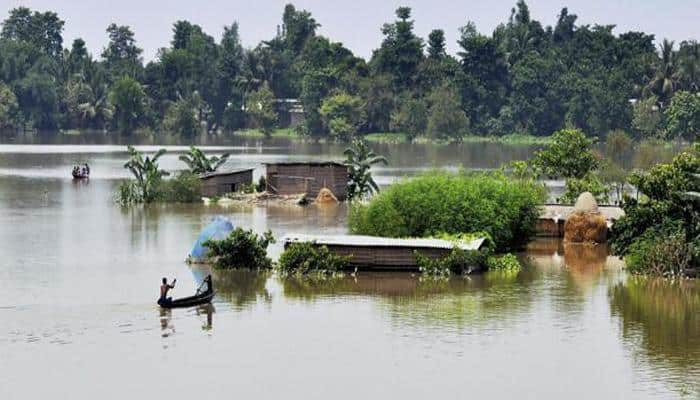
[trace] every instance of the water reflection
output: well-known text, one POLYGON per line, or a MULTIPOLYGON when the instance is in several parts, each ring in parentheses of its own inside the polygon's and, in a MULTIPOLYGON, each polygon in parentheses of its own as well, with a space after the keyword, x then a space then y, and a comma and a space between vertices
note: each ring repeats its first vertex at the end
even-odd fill
POLYGON ((231 270, 226 271, 216 270, 212 273, 214 287, 217 293, 216 301, 224 300, 229 303, 237 310, 241 310, 258 302, 270 303, 272 298, 265 285, 272 274, 267 271, 231 270))
POLYGON ((681 372, 681 376, 673 380, 680 391, 684 391, 687 386, 700 396, 700 325, 700 287, 696 281, 673 281, 630 276, 626 281, 613 286, 609 292, 611 311, 619 320, 622 336, 626 343, 628 349, 640 363, 652 365, 657 371, 672 370, 681 372))

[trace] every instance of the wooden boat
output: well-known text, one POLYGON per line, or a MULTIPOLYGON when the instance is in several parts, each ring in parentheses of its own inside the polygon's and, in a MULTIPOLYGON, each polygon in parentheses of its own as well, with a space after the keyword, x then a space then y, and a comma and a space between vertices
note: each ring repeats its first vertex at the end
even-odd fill
POLYGON ((211 278, 209 275, 202 284, 195 295, 188 297, 173 300, 169 302, 163 302, 157 301, 161 308, 180 308, 191 307, 200 305, 210 303, 215 294, 211 282, 211 278), (200 292, 201 288, 206 284, 207 285, 206 291, 200 292))
POLYGON ((74 167, 71 174, 72 174, 73 179, 88 179, 90 173, 89 168, 75 167, 74 167))

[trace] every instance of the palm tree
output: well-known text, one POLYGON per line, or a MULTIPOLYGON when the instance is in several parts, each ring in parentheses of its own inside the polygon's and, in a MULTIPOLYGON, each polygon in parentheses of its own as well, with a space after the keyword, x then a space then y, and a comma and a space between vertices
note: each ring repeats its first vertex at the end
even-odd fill
POLYGON ((127 146, 130 157, 129 161, 124 164, 124 168, 129 169, 136 179, 136 185, 140 192, 140 198, 145 203, 149 203, 157 198, 158 187, 163 177, 170 175, 166 171, 159 169, 158 159, 167 152, 162 148, 151 157, 147 156, 144 158, 142 153, 138 152, 133 146, 127 146))
POLYGON ((208 158, 202 151, 194 146, 191 146, 189 152, 180 156, 179 159, 186 164, 192 173, 199 174, 216 171, 218 168, 226 162, 230 155, 229 153, 225 153, 221 157, 213 156, 208 158))
POLYGON ((683 41, 678 52, 678 61, 679 67, 677 75, 680 82, 684 90, 691 92, 696 92, 700 91, 700 43, 694 41, 683 41))
POLYGON ((351 200, 364 198, 374 193, 379 192, 379 188, 372 176, 371 171, 372 166, 376 164, 380 164, 388 165, 388 161, 385 157, 375 154, 365 141, 358 139, 352 142, 352 146, 343 151, 347 158, 344 164, 349 168, 348 197, 351 200))
POLYGON ((665 39, 660 46, 661 57, 658 61, 654 74, 645 88, 645 96, 656 95, 658 98, 661 106, 664 106, 670 99, 677 88, 678 84, 678 65, 676 53, 673 50, 674 42, 665 39))

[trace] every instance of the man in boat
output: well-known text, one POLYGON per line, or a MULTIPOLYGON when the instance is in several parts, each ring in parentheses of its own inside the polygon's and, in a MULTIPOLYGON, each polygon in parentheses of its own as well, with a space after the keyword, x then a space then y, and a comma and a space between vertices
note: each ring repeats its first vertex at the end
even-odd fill
POLYGON ((167 282, 167 278, 163 277, 162 279, 162 283, 160 287, 160 297, 158 301, 159 305, 171 303, 172 302, 172 298, 167 296, 169 290, 174 288, 175 287, 176 279, 172 280, 172 284, 168 284, 167 282))

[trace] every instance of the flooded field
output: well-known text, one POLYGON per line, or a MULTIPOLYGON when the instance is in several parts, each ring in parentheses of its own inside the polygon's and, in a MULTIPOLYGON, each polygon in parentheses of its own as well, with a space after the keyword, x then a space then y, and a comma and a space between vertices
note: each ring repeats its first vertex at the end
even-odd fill
MULTIPOLYGON (((0 399, 51 398, 247 398, 436 398, 639 399, 700 398, 700 285, 694 281, 672 282, 627 276, 619 259, 608 256, 606 248, 565 247, 560 241, 537 240, 520 256, 527 266, 521 273, 493 273, 444 281, 426 280, 408 273, 364 273, 330 281, 283 279, 270 274, 239 271, 213 274, 217 295, 210 307, 162 312, 155 304, 160 277, 178 277, 175 297, 190 294, 208 270, 188 267, 183 261, 199 230, 216 215, 225 215, 236 225, 262 232, 270 228, 277 238, 291 232, 327 234, 347 232, 346 207, 259 206, 226 208, 198 205, 159 205, 122 210, 111 201, 118 178, 126 177, 124 145, 116 139, 63 138, 58 142, 23 137, 0 147, 0 399), (72 163, 88 160, 93 170, 89 182, 73 182, 69 176, 72 163)), ((496 168, 510 160, 527 158, 536 148, 488 143, 453 146, 419 145, 376 145, 378 151, 390 157, 391 166, 377 170, 381 185, 432 168, 496 168)), ((243 139, 208 143, 210 152, 231 151, 230 166, 254 166, 270 161, 342 158, 343 145, 288 142, 284 140, 243 139)), ((175 153, 187 148, 171 142, 161 164, 166 170, 183 168, 175 153)), ((270 249, 274 259, 281 253, 279 242, 270 249)), ((145 150, 161 148, 142 141, 145 150)))

